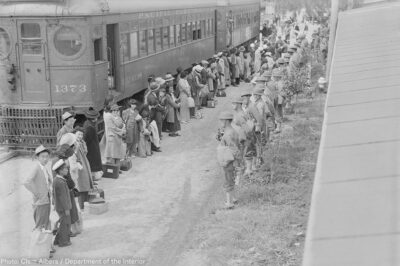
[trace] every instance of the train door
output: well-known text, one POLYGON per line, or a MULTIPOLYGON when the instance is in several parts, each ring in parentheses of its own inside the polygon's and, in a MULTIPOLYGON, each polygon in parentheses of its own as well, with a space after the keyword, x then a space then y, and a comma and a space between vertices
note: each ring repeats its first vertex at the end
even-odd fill
POLYGON ((22 91, 22 101, 32 103, 50 103, 50 79, 48 65, 49 65, 48 58, 48 53, 46 43, 47 37, 46 22, 38 20, 19 20, 17 24, 19 40, 17 47, 18 47, 18 54, 21 77, 22 91))
POLYGON ((118 24, 107 24, 106 28, 107 36, 107 60, 109 64, 108 65, 108 72, 109 88, 110 88, 114 89, 119 88, 118 79, 118 64, 119 60, 118 53, 119 49, 115 49, 118 47, 119 48, 118 24))

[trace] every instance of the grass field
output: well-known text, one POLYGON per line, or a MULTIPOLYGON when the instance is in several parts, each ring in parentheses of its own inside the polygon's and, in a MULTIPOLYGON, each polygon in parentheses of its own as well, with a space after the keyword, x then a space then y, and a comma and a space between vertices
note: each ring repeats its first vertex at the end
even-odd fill
POLYGON ((239 205, 233 210, 226 211, 220 209, 224 199, 223 192, 210 201, 209 211, 195 229, 179 265, 268 265, 272 266, 287 265, 301 265, 302 256, 314 174, 317 159, 320 136, 323 118, 324 95, 319 95, 313 100, 299 98, 295 106, 296 113, 286 116, 282 133, 274 137, 274 141, 268 145, 264 155, 265 163, 259 172, 249 179, 243 181, 237 190, 239 205))

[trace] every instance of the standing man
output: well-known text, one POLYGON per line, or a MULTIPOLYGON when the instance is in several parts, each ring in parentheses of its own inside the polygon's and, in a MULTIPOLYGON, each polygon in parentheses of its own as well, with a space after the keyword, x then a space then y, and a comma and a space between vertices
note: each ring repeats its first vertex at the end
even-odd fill
POLYGON ((75 120, 74 115, 69 112, 65 112, 62 116, 62 118, 64 125, 58 132, 57 135, 57 146, 59 146, 60 140, 63 135, 67 133, 72 133, 76 119, 75 120))
POLYGON ((50 158, 50 151, 42 145, 41 145, 35 149, 35 155, 37 159, 37 163, 32 174, 26 180, 23 185, 32 193, 33 197, 34 218, 35 224, 35 229, 39 229, 43 228, 47 230, 51 230, 50 219, 49 221, 50 211, 51 196, 52 184, 52 180, 51 175, 46 168, 46 166, 50 158))
POLYGON ((54 200, 55 208, 60 218, 59 220, 60 224, 55 237, 54 244, 60 247, 71 246, 70 238, 71 224, 71 219, 70 212, 72 208, 70 193, 65 177, 68 175, 68 167, 63 159, 59 159, 53 166, 52 169, 56 174, 54 181, 54 200))
POLYGON ((230 209, 234 208, 234 204, 238 202, 237 201, 234 196, 235 184, 235 165, 237 165, 240 156, 239 145, 239 138, 238 134, 232 126, 232 122, 234 117, 232 113, 224 111, 220 114, 219 118, 221 122, 223 132, 217 152, 220 164, 223 169, 225 177, 224 184, 224 188, 226 195, 225 209, 230 209))

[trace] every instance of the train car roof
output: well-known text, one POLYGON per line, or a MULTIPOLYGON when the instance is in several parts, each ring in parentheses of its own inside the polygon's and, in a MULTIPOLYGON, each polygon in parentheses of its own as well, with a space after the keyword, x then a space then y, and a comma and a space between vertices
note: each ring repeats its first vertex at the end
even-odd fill
POLYGON ((369 266, 390 266, 399 265, 400 258, 399 245, 400 211, 399 207, 400 193, 400 171, 398 158, 400 147, 399 135, 400 111, 400 70, 399 66, 400 54, 398 47, 400 36, 398 26, 400 22, 400 2, 386 2, 340 13, 336 34, 326 108, 310 211, 305 249, 302 266, 352 266, 356 265, 369 266))
POLYGON ((0 17, 7 17, 12 16, 16 17, 21 16, 25 17, 29 16, 82 16, 97 15, 116 14, 141 12, 196 8, 211 7, 229 5, 237 5, 254 4, 259 3, 259 0, 176 0, 172 1, 158 0, 148 0, 144 1, 140 0, 57 0, 0 0, 0 17))

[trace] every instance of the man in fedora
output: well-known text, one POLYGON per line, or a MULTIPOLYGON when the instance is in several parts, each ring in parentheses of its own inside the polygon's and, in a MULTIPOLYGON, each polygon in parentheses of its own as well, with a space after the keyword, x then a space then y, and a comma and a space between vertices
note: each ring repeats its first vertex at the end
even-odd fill
POLYGON ((100 149, 97 128, 97 121, 99 116, 99 112, 90 107, 89 109, 85 111, 85 116, 87 120, 85 121, 83 126, 84 130, 84 134, 83 139, 86 143, 87 147, 87 157, 91 168, 92 176, 94 180, 99 180, 102 175, 102 165, 100 149))
POLYGON ((66 112, 62 115, 63 127, 58 131, 57 136, 57 145, 58 147, 61 138, 64 134, 73 132, 74 124, 76 120, 71 112, 66 112))
POLYGON ((46 166, 50 158, 50 152, 47 148, 41 145, 35 149, 35 155, 37 162, 32 173, 28 177, 23 184, 33 195, 33 205, 34 213, 35 229, 39 229, 43 228, 50 231, 50 222, 49 218, 50 214, 50 207, 52 191, 52 182, 51 173, 47 170, 46 166))

